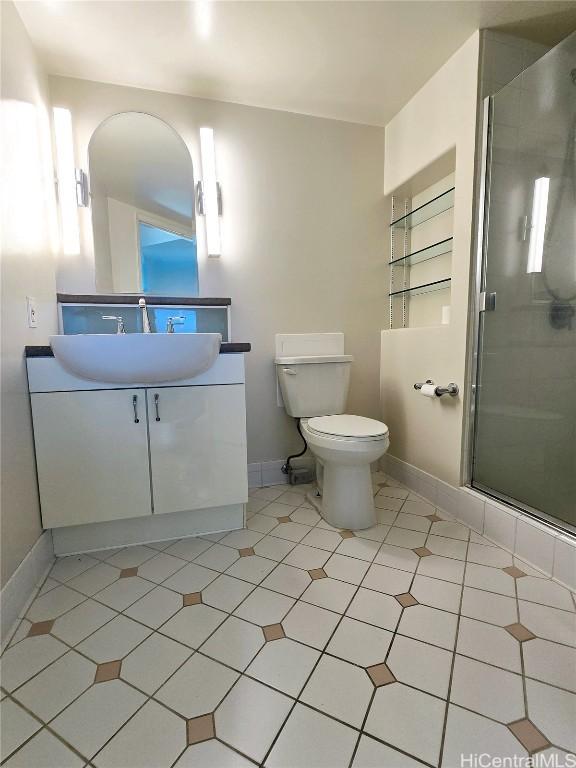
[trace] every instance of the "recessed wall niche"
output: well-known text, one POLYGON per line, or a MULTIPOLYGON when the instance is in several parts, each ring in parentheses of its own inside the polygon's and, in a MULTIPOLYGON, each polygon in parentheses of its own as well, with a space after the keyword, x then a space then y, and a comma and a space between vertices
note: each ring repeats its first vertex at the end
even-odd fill
POLYGON ((455 151, 451 151, 394 191, 389 198, 390 221, 389 284, 389 325, 390 329, 436 326, 450 323, 450 317, 454 205, 455 151))

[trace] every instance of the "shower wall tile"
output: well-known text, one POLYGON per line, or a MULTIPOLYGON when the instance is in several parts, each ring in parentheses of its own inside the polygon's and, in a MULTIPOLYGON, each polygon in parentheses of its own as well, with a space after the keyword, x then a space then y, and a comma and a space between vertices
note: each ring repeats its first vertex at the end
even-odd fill
POLYGON ((491 502, 486 502, 485 507, 484 530, 484 536, 496 542, 509 551, 513 551, 515 542, 517 514, 501 505, 491 502))
POLYGON ((556 579, 572 589, 576 589, 576 540, 560 535, 556 537, 554 544, 554 562, 552 576, 556 579))
POLYGON ((555 534, 550 533, 550 529, 541 526, 537 523, 520 518, 517 522, 516 529, 515 552, 519 557, 526 560, 548 575, 552 575, 554 559, 554 544, 555 534))
POLYGON ((385 455, 381 461, 381 469, 391 477, 401 482, 432 503, 446 516, 459 520, 500 546, 571 589, 576 591, 576 538, 558 533, 552 528, 528 517, 504 504, 487 499, 484 494, 467 487, 454 487, 417 468, 390 455, 385 455))

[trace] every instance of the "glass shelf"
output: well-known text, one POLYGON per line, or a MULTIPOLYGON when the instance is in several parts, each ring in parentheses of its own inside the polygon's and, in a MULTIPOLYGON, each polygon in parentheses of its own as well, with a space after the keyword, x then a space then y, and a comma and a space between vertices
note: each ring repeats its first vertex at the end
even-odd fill
POLYGON ((414 296, 446 289, 450 287, 451 282, 451 278, 446 278, 441 280, 391 292, 388 296, 392 297, 404 295, 409 295, 414 296))
POLYGON ((391 228, 411 229, 436 216, 454 207, 454 186, 445 192, 401 217, 393 221, 390 225, 391 228))
POLYGON ((453 237, 450 237, 446 239, 402 257, 393 260, 389 262, 389 267, 402 262, 408 265, 413 265, 432 259, 449 252, 452 250, 453 237))

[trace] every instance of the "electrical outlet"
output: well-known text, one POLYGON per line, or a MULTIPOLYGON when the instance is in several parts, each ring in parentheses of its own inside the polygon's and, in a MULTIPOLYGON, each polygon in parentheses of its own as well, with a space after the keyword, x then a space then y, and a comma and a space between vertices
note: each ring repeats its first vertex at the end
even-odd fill
POLYGON ((26 297, 26 298, 28 325, 31 328, 36 328, 38 324, 37 315, 36 300, 32 297, 26 297))

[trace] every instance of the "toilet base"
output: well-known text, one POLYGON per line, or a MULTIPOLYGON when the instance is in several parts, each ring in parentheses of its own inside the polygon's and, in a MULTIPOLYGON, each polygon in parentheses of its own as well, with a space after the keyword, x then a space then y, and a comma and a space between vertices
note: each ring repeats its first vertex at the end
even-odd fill
POLYGON ((314 492, 307 493, 307 498, 327 523, 339 529, 360 530, 375 526, 376 521, 370 465, 356 466, 342 466, 332 467, 322 462, 320 497, 314 492))

